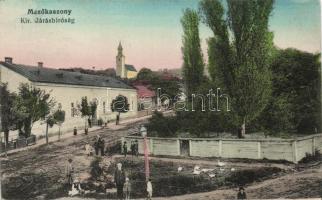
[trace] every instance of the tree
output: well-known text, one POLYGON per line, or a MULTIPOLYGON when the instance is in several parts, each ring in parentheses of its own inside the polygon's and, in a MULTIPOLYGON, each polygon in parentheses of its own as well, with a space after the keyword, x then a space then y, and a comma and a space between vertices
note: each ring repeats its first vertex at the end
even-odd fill
POLYGON ((58 109, 51 114, 47 116, 46 123, 46 144, 48 144, 48 130, 49 126, 51 129, 56 123, 59 127, 59 129, 58 136, 60 140, 60 128, 62 124, 65 120, 65 111, 61 110, 61 107, 58 108, 58 109))
POLYGON ((267 105, 271 92, 271 73, 270 66, 272 53, 273 39, 273 35, 268 29, 268 23, 270 14, 273 8, 273 0, 255 0, 249 1, 231 0, 227 0, 228 10, 226 20, 224 17, 224 8, 218 0, 203 0, 200 4, 200 11, 203 17, 203 21, 212 31, 214 35, 208 42, 209 66, 208 66, 212 79, 224 85, 230 95, 232 104, 232 113, 237 125, 242 127, 243 133, 245 133, 246 123, 249 123, 258 117, 267 105))
POLYGON ((152 81, 155 77, 156 76, 151 69, 145 68, 143 68, 138 72, 136 80, 137 78, 137 80, 148 81, 152 81))
POLYGON ((87 130, 87 121, 91 119, 92 119, 95 114, 97 109, 97 105, 96 101, 91 101, 89 104, 87 98, 88 97, 82 97, 81 104, 79 108, 80 111, 82 115, 85 119, 85 133, 87 130))
POLYGON ((14 107, 18 117, 17 124, 19 131, 19 133, 26 137, 30 136, 33 123, 39 120, 44 119, 48 115, 55 104, 55 102, 50 96, 50 94, 45 91, 28 84, 24 83, 19 85, 19 92, 14 107))
POLYGON ((54 118, 56 123, 59 127, 58 138, 59 141, 60 139, 60 138, 61 132, 60 134, 61 125, 64 123, 65 119, 65 111, 61 110, 61 108, 59 108, 53 115, 54 118))
POLYGON ((177 123, 173 123, 173 122, 175 119, 175 117, 173 116, 166 117, 160 112, 156 112, 158 111, 154 112, 152 116, 149 120, 149 122, 147 126, 148 132, 150 134, 156 133, 158 137, 174 137, 178 129, 179 129, 179 125, 177 123))
POLYGON ((203 57, 200 44, 199 31, 199 17, 197 12, 190 9, 186 9, 181 19, 181 23, 183 28, 183 36, 182 40, 183 44, 182 50, 183 56, 183 77, 185 82, 186 92, 188 97, 190 97, 192 93, 196 92, 197 89, 202 80, 204 71, 204 64, 203 57))
POLYGON ((9 131, 14 127, 17 115, 16 114, 13 108, 14 102, 16 98, 16 96, 14 93, 10 93, 7 88, 7 84, 3 84, 1 85, 0 86, 0 110, 1 124, 1 128, 4 133, 5 140, 5 144, 9 143, 8 142, 9 136, 9 131))
POLYGON ((277 50, 275 58, 272 64, 273 81, 272 82, 272 97, 269 104, 265 109, 260 120, 266 130, 269 129, 275 132, 280 132, 285 131, 303 133, 313 133, 321 130, 320 126, 321 115, 320 86, 321 82, 320 77, 320 55, 301 51, 294 49, 287 49, 283 50, 277 50))
POLYGON ((120 115, 120 113, 125 113, 129 111, 129 105, 128 101, 126 97, 122 95, 118 95, 115 99, 112 100, 111 104, 111 108, 112 112, 118 112, 118 115, 120 115))

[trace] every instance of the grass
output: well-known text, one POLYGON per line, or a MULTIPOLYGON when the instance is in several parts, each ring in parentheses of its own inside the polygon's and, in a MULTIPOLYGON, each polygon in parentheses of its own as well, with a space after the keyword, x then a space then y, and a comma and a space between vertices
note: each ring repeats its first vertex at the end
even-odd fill
MULTIPOLYGON (((279 168, 273 167, 269 167, 248 169, 232 172, 228 169, 220 173, 219 168, 215 169, 216 177, 211 179, 208 174, 193 175, 192 172, 194 165, 189 164, 181 165, 178 163, 158 161, 150 161, 151 177, 154 190, 153 191, 154 196, 162 197, 180 195, 192 193, 204 192, 214 190, 224 186, 227 187, 234 187, 251 183, 255 181, 264 180, 283 171, 279 168), (182 172, 177 172, 179 165, 184 168, 182 172)), ((120 159, 116 162, 121 162, 123 167, 131 182, 132 188, 132 196, 136 198, 141 198, 145 196, 146 187, 144 169, 144 162, 140 160, 130 160, 120 159)), ((107 172, 110 173, 115 170, 115 165, 111 165, 107 172)), ((203 167, 207 168, 210 166, 205 166, 203 167)))

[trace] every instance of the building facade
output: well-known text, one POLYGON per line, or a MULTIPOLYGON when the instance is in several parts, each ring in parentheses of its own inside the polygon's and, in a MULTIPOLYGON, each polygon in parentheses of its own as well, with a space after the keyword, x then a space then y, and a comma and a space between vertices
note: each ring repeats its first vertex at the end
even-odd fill
MULTIPOLYGON (((69 72, 50 68, 46 68, 40 63, 36 66, 30 66, 13 63, 11 58, 6 58, 4 62, 0 62, 0 82, 8 84, 9 91, 14 92, 18 92, 18 89, 21 83, 26 83, 44 90, 51 95, 51 96, 65 112, 65 121, 61 127, 61 132, 72 131, 75 126, 80 129, 85 126, 85 120, 77 109, 81 102, 82 97, 87 97, 88 101, 95 101, 97 105, 96 119, 101 119, 104 123, 115 119, 117 114, 111 111, 111 103, 118 95, 122 95, 126 97, 130 105, 128 113, 122 113, 120 118, 131 117, 135 117, 137 113, 137 93, 135 89, 121 81, 111 77, 84 74, 77 72, 69 72)), ((32 133, 39 136, 40 135, 45 135, 46 125, 40 121, 35 123, 32 129, 32 133)), ((49 129, 49 134, 53 134, 59 131, 57 126, 49 129)), ((11 134, 12 136, 16 134, 11 134)))

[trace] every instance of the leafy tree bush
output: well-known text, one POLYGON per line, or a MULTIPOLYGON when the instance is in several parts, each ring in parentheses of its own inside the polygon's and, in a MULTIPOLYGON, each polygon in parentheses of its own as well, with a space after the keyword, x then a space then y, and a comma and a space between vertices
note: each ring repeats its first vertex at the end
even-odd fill
POLYGON ((184 77, 186 92, 189 99, 192 93, 196 93, 198 88, 202 81, 204 70, 204 64, 202 52, 200 43, 199 30, 199 23, 200 19, 196 11, 189 9, 185 9, 181 21, 183 32, 182 40, 183 44, 182 50, 183 58, 183 77, 184 77))
POLYGON ((179 128, 179 126, 177 122, 176 121, 176 117, 166 117, 160 112, 154 112, 152 117, 149 119, 149 123, 147 124, 148 134, 149 136, 168 137, 175 137, 176 135, 176 133, 179 128))
POLYGON ((321 120, 320 79, 320 55, 305 52, 294 49, 287 49, 283 50, 278 50, 271 68, 273 74, 272 89, 273 87, 272 97, 269 104, 264 111, 261 118, 263 125, 265 129, 277 132, 284 131, 302 133, 314 133, 320 130, 321 120))
POLYGON ((14 107, 16 113, 18 117, 17 122, 18 129, 20 134, 26 137, 30 136, 33 123, 39 120, 44 119, 48 115, 55 104, 55 101, 51 98, 49 93, 46 93, 46 91, 39 88, 34 87, 31 85, 23 83, 19 86, 19 90, 17 98, 13 107, 14 107))
POLYGON ((114 99, 112 100, 111 107, 112 112, 118 112, 119 117, 120 115, 120 113, 125 113, 129 111, 129 105, 128 100, 125 96, 121 95, 119 95, 114 99))
POLYGON ((85 120, 85 132, 87 129, 87 121, 92 119, 93 118, 95 114, 97 109, 97 105, 96 101, 91 101, 89 104, 87 98, 88 97, 82 97, 81 103, 79 109, 79 110, 84 118, 85 120))
POLYGON ((209 39, 208 46, 209 64, 208 68, 212 79, 225 88, 231 97, 232 109, 231 115, 233 115, 235 124, 243 129, 243 133, 245 133, 246 122, 248 124, 258 117, 266 106, 271 93, 271 75, 270 66, 272 53, 273 39, 273 35, 268 29, 268 25, 270 14, 273 8, 273 0, 257 0, 251 1, 227 0, 227 16, 224 15, 224 8, 222 4, 219 0, 204 0, 200 2, 200 11, 204 23, 210 28, 213 33, 213 37, 209 39))
POLYGON ((48 145, 48 130, 49 126, 51 129, 56 123, 59 127, 59 131, 58 135, 60 140, 60 128, 62 124, 65 120, 65 111, 61 110, 61 108, 58 108, 58 109, 48 116, 47 115, 46 124, 46 142, 48 145))
POLYGON ((1 124, 1 128, 4 133, 5 141, 6 145, 8 142, 9 134, 9 130, 14 129, 15 125, 15 121, 16 121, 18 116, 17 115, 14 109, 13 109, 16 98, 16 94, 9 92, 7 88, 7 84, 2 84, 4 85, 0 85, 0 106, 1 124))

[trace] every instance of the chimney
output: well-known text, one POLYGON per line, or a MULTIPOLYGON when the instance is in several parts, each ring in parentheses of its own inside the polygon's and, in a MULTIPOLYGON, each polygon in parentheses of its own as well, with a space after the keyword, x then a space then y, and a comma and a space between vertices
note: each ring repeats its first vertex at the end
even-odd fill
POLYGON ((38 66, 39 68, 43 68, 43 62, 38 62, 38 66))
POLYGON ((12 57, 5 57, 5 63, 13 64, 12 63, 12 59, 13 61, 12 57))

